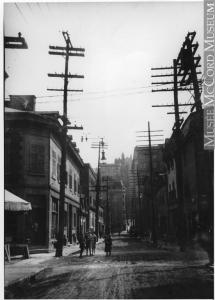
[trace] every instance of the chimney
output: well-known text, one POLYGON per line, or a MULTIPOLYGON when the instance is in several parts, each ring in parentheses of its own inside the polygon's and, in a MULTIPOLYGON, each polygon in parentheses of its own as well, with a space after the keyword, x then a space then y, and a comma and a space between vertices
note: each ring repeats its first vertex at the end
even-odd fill
POLYGON ((35 111, 35 108, 36 96, 32 95, 10 95, 10 102, 9 107, 12 108, 25 111, 35 111))

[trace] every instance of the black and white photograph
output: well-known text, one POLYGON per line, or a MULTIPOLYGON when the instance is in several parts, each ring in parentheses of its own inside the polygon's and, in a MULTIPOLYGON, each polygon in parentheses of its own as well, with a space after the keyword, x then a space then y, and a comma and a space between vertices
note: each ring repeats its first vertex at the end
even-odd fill
POLYGON ((3 246, 3 299, 214 299, 214 159, 215 137, 215 33, 214 0, 178 1, 76 1, 2 1, 2 36, 3 130, 3 190, 2 194, 3 246))

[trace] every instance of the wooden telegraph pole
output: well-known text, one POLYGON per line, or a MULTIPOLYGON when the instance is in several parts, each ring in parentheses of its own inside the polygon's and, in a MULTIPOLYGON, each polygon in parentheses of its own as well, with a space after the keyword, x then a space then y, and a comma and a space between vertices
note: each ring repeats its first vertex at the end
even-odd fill
MULTIPOLYGON (((50 49, 56 51, 49 51, 49 54, 54 55, 60 55, 65 56, 65 70, 64 74, 48 74, 49 77, 57 77, 64 78, 63 101, 63 114, 61 117, 63 123, 61 139, 61 148, 62 146, 60 173, 60 194, 59 217, 59 229, 57 239, 56 248, 56 252, 55 257, 59 257, 63 255, 64 231, 64 203, 65 195, 66 173, 66 161, 67 139, 67 133, 68 129, 83 129, 83 127, 69 127, 68 124, 71 124, 67 118, 67 106, 68 78, 84 78, 84 75, 74 75, 68 74, 68 66, 69 56, 84 56, 85 49, 81 48, 75 48, 72 46, 68 32, 62 32, 63 36, 66 43, 66 47, 49 46, 50 49)), ((58 88, 54 90, 59 90, 58 88)))
POLYGON ((111 232, 110 216, 110 210, 109 195, 109 178, 107 175, 106 186, 106 223, 105 230, 106 228, 105 232, 106 234, 110 234, 111 232))
MULTIPOLYGON (((182 177, 183 173, 182 164, 181 141, 181 132, 180 127, 183 121, 184 120, 180 119, 180 114, 185 113, 179 111, 179 106, 183 106, 194 105, 192 104, 185 103, 181 104, 178 104, 178 89, 179 91, 178 85, 177 66, 177 62, 174 58, 173 63, 173 67, 165 68, 166 69, 173 69, 173 74, 169 74, 174 77, 173 78, 173 82, 169 82, 168 81, 168 85, 173 83, 173 88, 170 89, 152 90, 152 92, 169 91, 173 91, 174 93, 174 104, 164 105, 155 105, 152 107, 174 107, 175 120, 175 124, 173 128, 175 136, 176 146, 177 151, 176 152, 176 177, 177 187, 178 199, 179 203, 178 212, 180 217, 180 221, 178 223, 178 234, 179 242, 181 250, 184 250, 184 241, 185 231, 184 234, 181 232, 185 230, 184 221, 184 206, 183 183, 183 179, 182 177)), ((153 70, 159 70, 162 68, 153 68, 153 70)), ((157 75, 158 78, 158 76, 163 77, 163 75, 157 75)))
POLYGON ((173 66, 169 67, 155 68, 150 69, 153 70, 173 70, 173 73, 168 74, 152 75, 152 77, 165 77, 169 76, 173 77, 173 81, 165 82, 154 82, 151 84, 173 84, 173 87, 164 89, 153 89, 152 92, 161 92, 174 91, 174 104, 158 105, 154 105, 151 107, 174 107, 174 112, 170 112, 167 114, 175 114, 175 123, 173 129, 174 134, 176 143, 176 177, 179 205, 178 209, 180 220, 178 220, 178 237, 181 250, 182 252, 185 248, 186 238, 186 231, 184 205, 183 177, 182 147, 182 142, 181 129, 180 129, 183 119, 180 119, 180 114, 187 113, 179 110, 179 106, 192 106, 191 111, 196 107, 197 112, 202 110, 200 98, 200 93, 199 86, 200 82, 197 77, 197 74, 201 74, 201 71, 197 72, 196 69, 199 65, 200 57, 194 57, 199 44, 192 44, 195 36, 195 32, 188 34, 178 56, 178 58, 173 60, 173 66), (195 95, 194 99, 194 103, 188 103, 178 104, 178 91, 189 91, 194 90, 195 95), (189 85, 192 83, 194 85, 189 85))
MULTIPOLYGON (((151 203, 152 215, 151 223, 152 229, 152 239, 154 246, 157 246, 157 224, 155 208, 154 197, 154 189, 153 184, 154 186, 153 169, 152 148, 152 147, 151 143, 155 141, 164 141, 161 139, 151 139, 152 135, 153 137, 164 136, 161 134, 162 135, 159 134, 151 135, 151 132, 155 132, 155 133, 164 131, 162 130, 155 130, 151 131, 150 128, 150 122, 148 122, 148 131, 137 131, 139 132, 143 132, 148 133, 148 139, 146 140, 138 140, 141 141, 146 141, 148 142, 149 156, 149 168, 150 186, 151 203)), ((141 137, 147 138, 147 136, 138 136, 141 137)))

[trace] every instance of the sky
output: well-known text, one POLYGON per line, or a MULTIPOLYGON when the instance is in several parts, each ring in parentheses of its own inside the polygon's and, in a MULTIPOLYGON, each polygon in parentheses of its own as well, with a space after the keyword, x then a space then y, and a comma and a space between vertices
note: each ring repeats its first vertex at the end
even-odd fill
MULTIPOLYGON (((103 137, 108 146, 106 153, 107 163, 111 163, 123 153, 127 156, 132 155, 135 145, 146 145, 147 141, 137 142, 137 131, 147 130, 147 122, 150 122, 151 130, 163 130, 163 138, 170 137, 174 121, 174 115, 166 114, 174 108, 151 108, 156 104, 173 104, 173 92, 151 93, 152 83, 156 81, 151 75, 155 74, 168 73, 164 71, 151 71, 152 67, 172 66, 173 59, 177 57, 188 30, 197 32, 195 40, 199 42, 198 54, 202 56, 203 46, 203 1, 181 2, 170 1, 166 2, 144 1, 140 2, 39 2, 28 2, 4 3, 4 36, 16 36, 20 31, 28 44, 28 49, 5 49, 5 68, 9 76, 5 83, 5 94, 6 100, 11 94, 33 95, 37 97, 36 110, 63 111, 63 92, 47 91, 47 88, 63 88, 63 79, 47 77, 48 73, 64 73, 65 65, 65 57, 48 54, 49 46, 65 46, 62 31, 68 31, 73 47, 80 47, 85 48, 85 57, 69 57, 69 73, 84 75, 85 79, 70 79, 68 89, 84 89, 83 93, 68 93, 68 117, 72 124, 83 125, 84 131, 73 130, 69 132, 80 149, 80 154, 84 161, 96 168, 98 157, 98 150, 91 147, 92 142, 97 142, 99 138, 103 137), (81 136, 88 137, 88 141, 81 142, 81 136)), ((188 92, 179 92, 179 102, 187 102, 192 100, 192 95, 188 92)))

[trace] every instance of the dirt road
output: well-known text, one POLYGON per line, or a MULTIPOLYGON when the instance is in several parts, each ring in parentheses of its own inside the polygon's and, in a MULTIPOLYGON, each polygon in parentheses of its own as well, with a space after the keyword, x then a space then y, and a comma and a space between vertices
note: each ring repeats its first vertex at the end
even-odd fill
POLYGON ((213 276, 211 271, 204 266, 207 261, 207 254, 190 252, 182 253, 178 252, 154 249, 145 243, 133 238, 126 236, 119 237, 114 237, 113 244, 113 252, 111 257, 106 257, 103 249, 104 243, 98 246, 95 256, 89 257, 84 256, 81 260, 78 255, 52 259, 49 267, 32 282, 24 286, 17 287, 12 292, 13 298, 42 299, 82 299, 86 298, 91 299, 105 299, 112 298, 117 299, 140 298, 144 299, 155 298, 213 298, 213 276))

